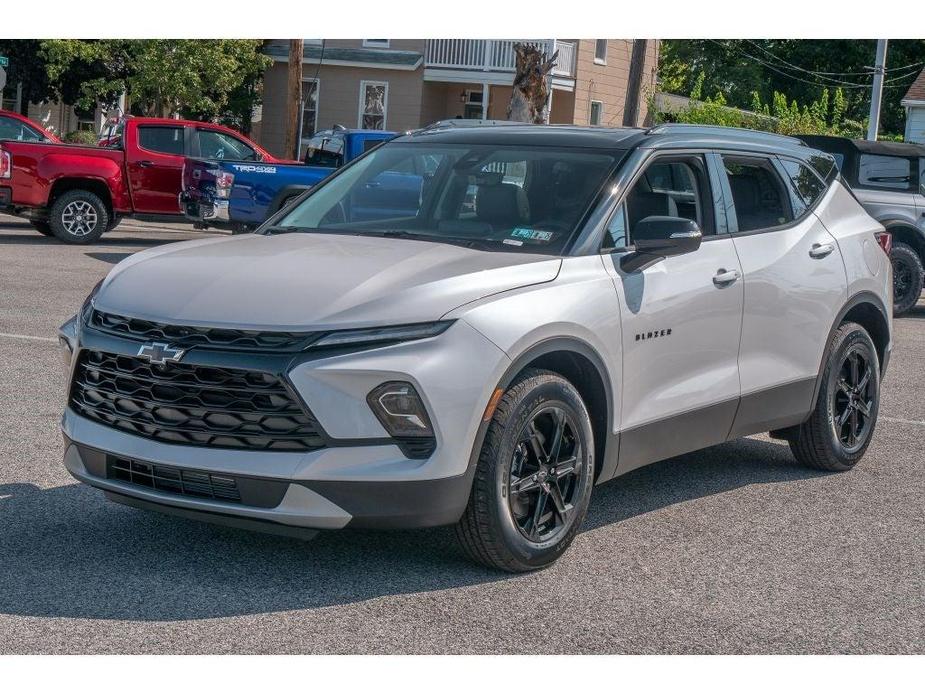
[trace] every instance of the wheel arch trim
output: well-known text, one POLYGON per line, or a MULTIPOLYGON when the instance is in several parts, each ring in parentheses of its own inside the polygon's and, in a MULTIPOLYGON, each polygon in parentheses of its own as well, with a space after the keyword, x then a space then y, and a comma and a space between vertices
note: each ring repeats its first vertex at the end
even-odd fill
MULTIPOLYGON (((559 352, 570 352, 578 354, 588 360, 595 369, 604 389, 605 408, 604 421, 606 435, 601 447, 602 455, 596 466, 600 471, 597 479, 598 483, 611 478, 616 467, 619 444, 619 435, 613 432, 612 421, 614 409, 614 397, 608 370, 602 357, 590 344, 576 337, 561 336, 546 338, 530 346, 513 359, 493 389, 493 393, 498 389, 506 390, 520 372, 529 364, 543 356, 559 352)), ((468 470, 474 471, 490 422, 483 419, 478 428, 470 455, 468 470)))

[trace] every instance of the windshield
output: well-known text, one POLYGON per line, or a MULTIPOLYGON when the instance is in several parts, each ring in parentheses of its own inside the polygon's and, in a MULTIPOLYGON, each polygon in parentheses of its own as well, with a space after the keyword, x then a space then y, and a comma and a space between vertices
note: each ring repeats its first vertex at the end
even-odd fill
POLYGON ((389 143, 363 157, 324 184, 270 228, 271 233, 310 231, 395 236, 462 244, 481 249, 560 254, 615 166, 614 154, 548 147, 389 143))

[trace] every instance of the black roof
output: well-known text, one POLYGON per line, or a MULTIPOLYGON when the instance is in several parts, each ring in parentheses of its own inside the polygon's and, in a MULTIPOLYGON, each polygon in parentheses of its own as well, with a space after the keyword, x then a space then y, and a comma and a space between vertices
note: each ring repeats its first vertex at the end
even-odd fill
POLYGON ((420 142, 454 144, 466 144, 556 146, 578 148, 609 149, 629 149, 643 137, 644 130, 632 128, 607 128, 564 125, 531 125, 525 124, 515 127, 497 125, 456 128, 437 128, 430 130, 424 129, 412 132, 397 138, 394 142, 420 142))
POLYGON ((884 141, 872 141, 860 139, 853 139, 835 136, 815 135, 803 135, 798 136, 809 145, 829 152, 848 153, 858 152, 877 155, 907 157, 925 157, 925 146, 916 144, 884 141))

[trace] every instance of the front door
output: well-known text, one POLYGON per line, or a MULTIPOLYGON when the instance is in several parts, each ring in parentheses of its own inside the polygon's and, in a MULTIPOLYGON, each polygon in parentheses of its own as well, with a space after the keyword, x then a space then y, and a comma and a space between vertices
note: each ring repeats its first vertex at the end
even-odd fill
POLYGON ((778 157, 724 153, 717 156, 722 165, 724 187, 733 204, 728 209, 729 226, 744 273, 745 305, 739 363, 743 397, 731 436, 772 430, 798 423, 811 411, 815 384, 833 320, 847 300, 846 271, 836 240, 812 211, 813 206, 826 191, 826 186, 811 168, 798 161, 778 157))
POLYGON ((656 157, 636 179, 610 221, 605 241, 613 250, 601 256, 618 292, 622 312, 623 358, 622 409, 618 473, 640 465, 725 441, 732 424, 740 393, 737 361, 743 305, 742 273, 732 239, 726 233, 722 210, 716 207, 705 156, 699 153, 656 157), (700 248, 692 253, 663 259, 631 273, 621 269, 620 258, 632 248, 634 224, 649 216, 683 217, 697 222, 704 236, 700 248))
POLYGON ((127 151, 127 166, 135 211, 148 214, 181 214, 178 199, 182 184, 182 170, 186 156, 185 131, 184 126, 162 125, 138 125, 136 146, 127 151))

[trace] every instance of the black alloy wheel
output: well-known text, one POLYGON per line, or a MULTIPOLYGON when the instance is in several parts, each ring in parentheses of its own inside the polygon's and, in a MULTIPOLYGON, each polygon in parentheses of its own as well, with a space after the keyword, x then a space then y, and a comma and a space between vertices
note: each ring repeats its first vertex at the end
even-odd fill
POLYGON ((575 435, 576 427, 564 409, 553 406, 538 410, 521 432, 511 463, 508 498, 511 515, 520 532, 531 542, 545 542, 554 539, 568 528, 577 492, 581 487, 581 477, 588 472, 580 439, 575 435))

